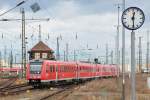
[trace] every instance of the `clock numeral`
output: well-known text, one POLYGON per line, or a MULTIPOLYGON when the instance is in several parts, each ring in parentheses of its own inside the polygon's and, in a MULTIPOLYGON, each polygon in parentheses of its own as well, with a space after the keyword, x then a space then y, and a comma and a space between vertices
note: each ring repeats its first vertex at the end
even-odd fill
POLYGON ((141 24, 142 24, 142 22, 138 22, 141 24))
POLYGON ((143 18, 139 18, 143 20, 145 18, 141 17, 143 18))

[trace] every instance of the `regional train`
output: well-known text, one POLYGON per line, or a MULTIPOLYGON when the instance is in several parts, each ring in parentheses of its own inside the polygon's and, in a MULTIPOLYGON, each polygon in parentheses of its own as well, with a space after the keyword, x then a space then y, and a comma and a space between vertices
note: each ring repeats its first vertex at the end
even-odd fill
POLYGON ((44 84, 51 84, 64 81, 69 81, 76 82, 80 81, 85 80, 96 78, 105 77, 115 77, 119 75, 119 70, 116 65, 112 65, 94 64, 89 63, 75 62, 66 62, 62 61, 46 60, 31 60, 28 65, 27 63, 26 74, 26 78, 29 84, 33 86, 38 86, 44 84))

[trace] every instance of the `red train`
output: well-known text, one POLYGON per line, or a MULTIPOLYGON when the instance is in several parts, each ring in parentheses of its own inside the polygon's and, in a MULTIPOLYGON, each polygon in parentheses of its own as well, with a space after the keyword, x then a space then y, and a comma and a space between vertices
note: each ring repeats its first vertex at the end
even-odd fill
POLYGON ((77 62, 66 62, 60 61, 42 60, 33 60, 27 65, 26 76, 26 77, 29 83, 30 84, 34 86, 43 84, 44 83, 54 83, 64 81, 80 81, 94 78, 99 77, 106 77, 110 76, 115 77, 119 75, 119 70, 115 65, 111 65, 93 64, 77 62))

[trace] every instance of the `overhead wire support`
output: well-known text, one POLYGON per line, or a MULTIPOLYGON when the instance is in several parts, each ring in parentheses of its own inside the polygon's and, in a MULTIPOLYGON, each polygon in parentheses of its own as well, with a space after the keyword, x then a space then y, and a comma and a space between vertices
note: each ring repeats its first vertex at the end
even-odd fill
MULTIPOLYGON (((123 25, 122 28, 122 100, 125 100, 125 29, 123 25)), ((125 0, 122 0, 122 13, 125 9, 125 0)))
POLYGON ((147 50, 146 57, 146 61, 147 73, 149 73, 149 31, 147 31, 147 50))
MULTIPOLYGON (((51 19, 47 18, 33 18, 29 19, 24 19, 26 20, 40 21, 38 20, 42 21, 49 21, 51 19)), ((23 20, 21 19, 6 19, 2 18, 4 19, 0 19, 0 21, 14 21, 23 20)))
POLYGON ((19 3, 14 7, 8 10, 1 14, 0 15, 1 16, 2 16, 7 13, 20 6, 26 2, 28 0, 24 1, 23 1, 19 3))
POLYGON ((39 43, 41 40, 41 25, 39 25, 39 43))
POLYGON ((104 63, 108 64, 108 44, 106 44, 106 62, 104 63))
POLYGON ((22 14, 22 79, 23 77, 23 73, 25 72, 23 72, 26 66, 26 50, 25 37, 25 13, 23 8, 21 12, 22 14))
POLYGON ((57 53, 56 57, 58 58, 55 59, 60 60, 60 56, 59 49, 59 37, 57 37, 57 53))

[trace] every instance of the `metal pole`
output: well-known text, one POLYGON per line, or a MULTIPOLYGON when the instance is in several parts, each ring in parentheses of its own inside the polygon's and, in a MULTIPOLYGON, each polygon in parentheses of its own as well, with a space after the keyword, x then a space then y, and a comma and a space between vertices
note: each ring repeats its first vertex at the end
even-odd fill
POLYGON ((111 52, 111 64, 113 64, 113 49, 111 52))
POLYGON ((136 75, 135 77, 136 71, 135 73, 136 68, 135 63, 135 33, 133 30, 131 33, 131 100, 136 100, 136 92, 135 81, 136 75))
POLYGON ((16 63, 16 53, 15 55, 15 65, 16 63))
POLYGON ((2 55, 0 50, 0 67, 2 67, 2 55))
POLYGON ((106 44, 106 64, 108 64, 108 44, 106 44))
MULTIPOLYGON (((122 100, 125 100, 125 29, 122 25, 122 100)), ((122 0, 122 13, 125 9, 125 0, 122 0)))
POLYGON ((64 49, 64 61, 66 61, 66 54, 64 49))
POLYGON ((74 49, 74 61, 76 61, 76 53, 74 49))
POLYGON ((66 43, 66 61, 68 61, 68 43, 66 43))
POLYGON ((4 60, 6 64, 7 61, 7 46, 5 44, 4 49, 4 60))
POLYGON ((141 37, 139 37, 139 72, 141 72, 142 64, 142 55, 141 42, 141 37))
MULTIPOLYGON (((119 21, 120 17, 120 13, 119 15, 120 9, 119 3, 118 5, 118 19, 117 32, 117 39, 116 43, 117 47, 116 45, 117 49, 116 54, 116 62, 118 70, 118 74, 119 73, 119 59, 120 61, 119 56, 119 34, 120 30, 119 32, 120 23, 119 25, 120 19, 119 21)), ((119 76, 120 75, 118 75, 118 76, 119 76)))
POLYGON ((22 79, 23 77, 24 70, 26 73, 26 42, 25 29, 25 12, 23 7, 21 12, 22 14, 22 79))
POLYGON ((57 56, 56 54, 57 60, 60 60, 59 47, 59 37, 57 37, 57 56))
POLYGON ((24 47, 23 45, 24 49, 24 73, 26 73, 26 41, 25 28, 25 12, 23 8, 23 34, 24 42, 23 40, 24 47))
POLYGON ((23 77, 23 73, 24 61, 24 10, 23 8, 21 12, 22 14, 22 79, 23 77))
POLYGON ((146 60, 147 72, 148 74, 149 62, 149 31, 147 31, 147 49, 146 60))
POLYGON ((39 25, 39 41, 41 41, 41 25, 39 25))

